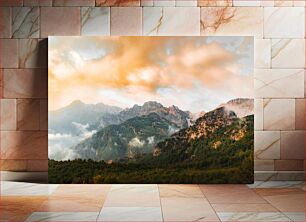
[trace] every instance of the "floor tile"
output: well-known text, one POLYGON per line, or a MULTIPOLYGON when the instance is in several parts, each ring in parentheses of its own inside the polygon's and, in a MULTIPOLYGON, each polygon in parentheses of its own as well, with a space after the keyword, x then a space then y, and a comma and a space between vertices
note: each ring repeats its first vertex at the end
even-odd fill
POLYGON ((134 221, 163 221, 162 217, 161 208, 159 207, 103 207, 98 218, 98 221, 134 221))
POLYGON ((234 204, 228 203, 226 204, 212 204, 212 206, 216 212, 277 212, 278 210, 270 204, 266 203, 256 204, 244 204, 246 203, 240 204, 234 204))
POLYGON ((14 182, 2 181, 1 184, 1 196, 19 196, 17 195, 24 196, 36 196, 36 195, 40 196, 49 195, 53 193, 58 186, 57 184, 38 184, 30 183, 14 182))
POLYGON ((288 218, 295 222, 304 221, 306 221, 305 214, 305 212, 283 212, 288 218))
POLYGON ((255 181, 254 184, 248 184, 247 186, 252 189, 255 188, 302 188, 304 184, 304 181, 255 181))
POLYGON ((227 212, 225 213, 218 213, 218 215, 222 222, 223 221, 247 221, 249 222, 262 221, 266 222, 271 221, 281 222, 282 221, 291 221, 290 219, 281 213, 279 212, 269 212, 255 213, 250 212, 248 213, 244 212, 236 213, 227 212))
POLYGON ((161 198, 162 209, 164 221, 185 221, 183 222, 192 221, 219 221, 219 220, 213 209, 205 198, 187 198, 172 197, 168 198, 161 198))
POLYGON ((211 204, 212 203, 262 203, 266 203, 266 201, 255 192, 247 187, 246 185, 200 185, 200 187, 205 196, 211 204))
POLYGON ((157 185, 148 185, 144 184, 142 185, 138 184, 128 185, 116 185, 112 185, 112 186, 107 196, 104 205, 106 207, 159 207, 160 205, 160 201, 159 196, 158 189, 157 185))
POLYGON ((29 216, 26 221, 92 221, 96 221, 96 220, 98 216, 99 212, 35 212, 29 216))
POLYGON ((17 196, 19 197, 13 196, 0 196, 0 221, 24 221, 30 214, 38 209, 38 208, 47 197, 39 196, 17 196))
POLYGON ((198 185, 185 185, 165 184, 161 184, 163 185, 158 185, 159 189, 160 196, 161 198, 166 197, 179 197, 198 198, 203 198, 204 196, 200 189, 198 185))

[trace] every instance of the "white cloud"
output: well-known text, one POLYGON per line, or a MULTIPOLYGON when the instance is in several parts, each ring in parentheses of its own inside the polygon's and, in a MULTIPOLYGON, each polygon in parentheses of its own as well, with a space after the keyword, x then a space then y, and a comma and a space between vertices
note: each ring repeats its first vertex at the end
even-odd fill
POLYGON ((145 143, 146 142, 139 140, 136 136, 135 138, 131 139, 128 144, 130 147, 142 147, 145 143))

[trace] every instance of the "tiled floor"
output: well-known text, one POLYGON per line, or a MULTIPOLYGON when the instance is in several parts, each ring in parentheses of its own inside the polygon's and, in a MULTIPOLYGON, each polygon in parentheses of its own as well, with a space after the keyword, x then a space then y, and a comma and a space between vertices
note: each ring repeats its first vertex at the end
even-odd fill
POLYGON ((257 182, 251 185, 125 185, 55 185, 7 182, 1 182, 0 221, 126 221, 130 222, 143 221, 191 222, 196 221, 266 221, 305 221, 305 188, 302 182, 267 182, 263 183, 257 182))

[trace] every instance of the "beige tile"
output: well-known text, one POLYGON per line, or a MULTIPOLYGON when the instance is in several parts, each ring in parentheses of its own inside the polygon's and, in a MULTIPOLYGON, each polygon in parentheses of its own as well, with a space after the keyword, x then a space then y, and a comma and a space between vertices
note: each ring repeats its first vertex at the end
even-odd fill
POLYGON ((293 0, 274 0, 274 6, 277 7, 288 7, 293 6, 293 0))
POLYGON ((255 158, 254 163, 254 170, 257 171, 274 171, 274 160, 256 160, 255 158))
POLYGON ((298 7, 305 7, 306 6, 306 2, 303 0, 293 0, 293 6, 298 7))
POLYGON ((48 159, 44 160, 27 160, 27 171, 34 172, 47 172, 48 170, 48 159))
POLYGON ((80 35, 80 8, 76 7, 42 7, 41 10, 41 37, 44 38, 54 35, 62 36, 73 35, 80 35))
POLYGON ((53 6, 95 6, 95 0, 53 0, 53 6))
POLYGON ((232 203, 230 204, 237 203, 266 203, 261 197, 252 190, 250 189, 245 185, 232 185, 228 184, 230 185, 200 185, 200 187, 205 196, 208 200, 210 203, 215 204, 220 203, 227 204, 232 203))
POLYGON ((191 36, 195 36, 200 35, 200 9, 196 7, 163 7, 165 8, 159 7, 143 7, 143 35, 151 35, 156 36, 154 35, 169 36, 176 35, 191 36), (184 22, 188 19, 188 23, 184 22), (188 16, 192 14, 192 17, 188 16))
POLYGON ((104 206, 107 207, 156 207, 160 206, 160 201, 159 196, 158 189, 157 185, 145 185, 147 184, 140 185, 133 184, 129 185, 112 185, 112 187, 109 193, 106 198, 104 206))
POLYGON ((0 99, 4 98, 3 97, 3 69, 0 69, 0 99))
POLYGON ((0 122, 1 130, 16 130, 16 100, 14 99, 1 99, 0 102, 1 113, 0 111, 1 117, 0 115, 1 120, 0 122))
POLYGON ((261 0, 261 6, 267 7, 272 6, 273 8, 274 4, 274 0, 261 0))
POLYGON ((110 24, 111 31, 111 35, 141 35, 142 33, 142 8, 140 7, 112 7, 111 10, 111 26, 110 24))
POLYGON ((224 35, 226 36, 231 35, 254 36, 259 38, 263 36, 263 9, 260 7, 201 7, 201 35, 209 36, 210 35, 224 35))
POLYGON ((306 96, 306 68, 304 71, 304 99, 306 96))
POLYGON ((190 7, 196 7, 197 5, 197 0, 176 0, 175 2, 175 6, 190 7))
POLYGON ((202 6, 206 7, 211 6, 218 6, 220 7, 225 6, 223 7, 227 6, 231 6, 233 5, 233 1, 231 0, 198 0, 198 6, 202 6))
POLYGON ((254 129, 257 130, 263 130, 263 99, 254 99, 254 129))
POLYGON ((169 7, 173 6, 171 7, 175 6, 175 0, 153 0, 153 3, 154 7, 169 7))
POLYGON ((264 99, 264 130, 287 130, 294 129, 295 127, 295 100, 293 99, 264 99))
POLYGON ((303 171, 304 169, 304 161, 302 160, 275 160, 275 170, 278 171, 303 171))
POLYGON ((40 130, 48 130, 48 100, 44 99, 42 100, 40 100, 40 113, 39 118, 40 116, 40 121, 39 126, 40 124, 40 130))
POLYGON ((40 100, 36 99, 18 99, 17 102, 17 130, 39 130, 40 110, 40 100))
POLYGON ((81 35, 85 36, 104 35, 110 35, 110 8, 108 7, 82 7, 81 10, 81 35))
POLYGON ((1 157, 5 159, 47 159, 48 157, 47 134, 47 132, 29 131, 1 131, 1 157))
POLYGON ((8 70, 4 70, 4 97, 7 98, 47 98, 47 69, 10 69, 8 70))
POLYGON ((305 24, 305 9, 298 7, 265 7, 264 10, 264 37, 267 38, 304 38, 305 24))
POLYGON ((243 6, 247 6, 249 7, 254 6, 259 7, 261 3, 260 0, 233 0, 233 6, 236 7, 243 6))
POLYGON ((0 68, 18 68, 18 40, 12 39, 0 39, 0 68))
POLYGON ((259 204, 212 204, 212 206, 216 212, 277 212, 278 210, 270 204, 266 203, 263 203, 259 204))
POLYGON ((271 66, 271 40, 269 39, 255 39, 254 42, 254 67, 257 68, 270 68, 271 66))
POLYGON ((12 37, 15 38, 38 38, 39 36, 39 27, 40 15, 39 8, 37 7, 13 7, 12 10, 12 37))
POLYGON ((304 94, 304 69, 255 69, 254 78, 255 98, 291 98, 293 97, 298 98, 303 98, 304 94))
POLYGON ((295 129, 300 130, 306 129, 305 128, 305 106, 306 100, 304 99, 296 99, 295 102, 295 129))
POLYGON ((27 161, 25 160, 7 160, 3 159, 1 160, 0 161, 0 170, 5 171, 23 172, 27 170, 27 161))
POLYGON ((136 6, 140 6, 140 0, 123 0, 125 1, 121 0, 96 0, 96 6, 125 6, 123 7, 129 6, 131 7, 136 6))
POLYGON ((20 39, 19 42, 19 68, 46 68, 47 66, 47 41, 46 39, 42 40, 34 39, 20 39))
POLYGON ((254 155, 255 159, 259 160, 263 160, 280 159, 280 132, 278 131, 255 131, 254 134, 254 155))
POLYGON ((52 0, 23 0, 24 2, 24 6, 52 6, 52 0))
POLYGON ((272 39, 272 67, 275 68, 304 68, 305 66, 304 62, 305 58, 305 40, 303 39, 272 39), (287 59, 289 58, 293 58, 294 56, 294 59, 287 59))
POLYGON ((219 221, 219 220, 213 209, 209 203, 205 198, 186 198, 172 197, 167 198, 161 198, 161 202, 163 214, 163 219, 170 222, 177 221, 219 221))
POLYGON ((204 198, 204 196, 200 189, 198 185, 188 185, 182 184, 178 185, 174 184, 160 184, 162 185, 158 185, 159 189, 160 197, 163 198, 177 197, 186 198, 204 198))
POLYGON ((11 8, 9 7, 1 7, 0 10, 0 38, 10 38, 11 36, 11 8))
POLYGON ((304 140, 305 136, 305 131, 282 131, 281 134, 281 159, 304 159, 304 154, 305 144, 304 140))
POLYGON ((219 213, 218 212, 218 217, 219 217, 221 221, 229 221, 233 222, 242 221, 276 221, 281 222, 279 221, 288 222, 291 220, 283 214, 279 212, 221 212, 219 213))
POLYGON ((149 6, 153 6, 153 0, 141 0, 141 6, 145 6, 143 7, 149 6))

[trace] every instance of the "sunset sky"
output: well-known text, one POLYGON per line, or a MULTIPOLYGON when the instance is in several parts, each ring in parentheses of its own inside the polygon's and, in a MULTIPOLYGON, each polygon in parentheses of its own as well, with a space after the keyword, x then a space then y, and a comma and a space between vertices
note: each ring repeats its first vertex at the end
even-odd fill
POLYGON ((253 37, 247 37, 49 37, 48 71, 49 79, 49 110, 55 110, 68 105, 75 100, 79 100, 89 104, 103 103, 109 105, 115 105, 123 108, 130 107, 136 104, 141 105, 147 101, 158 101, 165 106, 176 105, 181 109, 193 112, 208 111, 233 98, 242 97, 253 97, 253 37))

